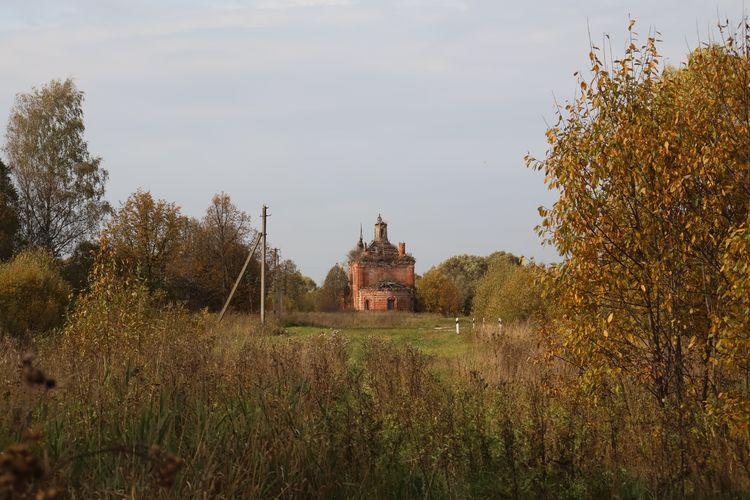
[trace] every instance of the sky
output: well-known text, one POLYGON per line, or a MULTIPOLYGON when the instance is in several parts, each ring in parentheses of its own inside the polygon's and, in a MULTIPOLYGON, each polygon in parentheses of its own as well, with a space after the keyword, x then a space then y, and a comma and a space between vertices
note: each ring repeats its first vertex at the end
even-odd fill
POLYGON ((609 33, 613 55, 622 53, 631 16, 642 39, 652 30, 660 32, 660 50, 668 63, 679 67, 689 50, 716 36, 719 19, 741 20, 742 1, 672 0, 649 1, 347 0, 1 0, 0 15, 0 123, 5 124, 16 95, 56 79, 73 78, 85 95, 84 118, 89 149, 109 172, 107 197, 116 207, 140 187, 177 204, 187 216, 202 217, 213 195, 224 190, 258 227, 261 204, 269 205, 268 240, 320 284, 331 266, 343 260, 358 238, 361 222, 368 240, 378 213, 388 222, 391 242, 405 241, 420 274, 450 256, 461 254, 487 255, 500 249, 548 263, 559 259, 553 247, 543 245, 533 229, 540 221, 536 208, 553 204, 556 194, 547 190, 541 175, 526 168, 523 155, 545 156, 545 128, 555 120, 554 103, 573 99, 577 85, 573 73, 587 68, 590 40, 597 46, 609 33))

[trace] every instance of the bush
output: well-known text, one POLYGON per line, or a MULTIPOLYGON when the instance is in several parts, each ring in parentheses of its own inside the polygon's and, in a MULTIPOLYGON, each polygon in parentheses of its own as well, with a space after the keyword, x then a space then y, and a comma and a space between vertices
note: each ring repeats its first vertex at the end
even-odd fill
POLYGON ((182 341, 184 337, 189 337, 191 342, 195 342, 197 329, 205 317, 201 314, 191 315, 182 306, 166 303, 166 292, 149 290, 145 279, 123 276, 116 263, 101 257, 94 265, 90 275, 88 289, 78 298, 63 333, 66 348, 79 355, 96 353, 104 355, 103 360, 111 365, 130 362, 137 357, 151 361, 158 360, 166 338, 171 342, 182 341))
POLYGON ((478 284, 474 300, 474 317, 502 318, 504 322, 522 321, 530 318, 542 306, 541 292, 534 282, 533 268, 517 264, 510 261, 503 260, 491 264, 489 270, 478 284))
POLYGON ((7 334, 17 337, 46 331, 60 325, 64 317, 70 289, 63 279, 55 261, 49 254, 40 250, 26 250, 7 263, 0 264, 0 335, 7 334))

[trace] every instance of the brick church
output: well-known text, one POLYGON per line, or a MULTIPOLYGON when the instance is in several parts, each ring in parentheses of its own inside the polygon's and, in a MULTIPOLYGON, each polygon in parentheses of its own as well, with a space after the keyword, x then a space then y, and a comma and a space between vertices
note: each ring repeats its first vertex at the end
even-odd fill
POLYGON ((405 252, 405 243, 399 243, 398 248, 388 241, 387 224, 379 215, 374 226, 374 239, 368 244, 364 243, 361 230, 359 241, 349 257, 349 280, 352 294, 353 308, 359 311, 385 311, 389 310, 414 311, 415 303, 415 277, 414 272, 415 258, 405 252))

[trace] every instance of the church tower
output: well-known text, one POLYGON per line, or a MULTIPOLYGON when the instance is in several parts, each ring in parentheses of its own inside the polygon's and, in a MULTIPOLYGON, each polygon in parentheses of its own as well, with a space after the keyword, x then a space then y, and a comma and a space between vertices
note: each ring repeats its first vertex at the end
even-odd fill
POLYGON ((374 226, 374 241, 379 242, 389 243, 387 233, 387 223, 383 221, 381 215, 379 214, 376 222, 374 226))

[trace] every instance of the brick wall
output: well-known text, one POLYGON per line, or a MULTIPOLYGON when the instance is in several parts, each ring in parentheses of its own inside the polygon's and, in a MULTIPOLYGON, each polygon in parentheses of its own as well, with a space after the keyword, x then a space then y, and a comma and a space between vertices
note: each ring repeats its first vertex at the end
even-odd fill
MULTIPOLYGON (((354 263, 350 265, 349 274, 350 285, 352 290, 353 306, 355 310, 364 310, 365 306, 363 295, 359 293, 361 288, 377 284, 382 281, 391 281, 402 284, 409 287, 414 287, 415 282, 414 273, 414 267, 413 263, 397 264, 375 263, 354 263)), ((398 310, 412 310, 414 307, 410 298, 408 307, 403 309, 399 305, 398 310)), ((375 310, 386 310, 387 303, 383 302, 382 309, 372 309, 375 310)), ((407 291, 411 299, 412 291, 407 291)), ((382 301, 388 301, 386 296, 382 301)), ((381 300, 378 298, 373 298, 373 300, 381 300)))
MULTIPOLYGON (((363 282, 364 278, 364 267, 360 264, 351 264, 349 272, 349 277, 352 294, 356 301, 356 299, 359 289, 365 286, 363 282)), ((355 302, 355 309, 357 309, 357 305, 355 302)))
POLYGON ((360 293, 360 301, 362 305, 361 310, 366 310, 366 302, 370 311, 384 311, 388 310, 388 299, 394 299, 394 305, 393 310, 404 311, 413 311, 413 291, 406 289, 399 290, 362 290, 360 293))
POLYGON ((363 281, 361 286, 370 286, 382 281, 391 281, 409 286, 414 286, 414 273, 412 264, 400 264, 402 265, 379 266, 368 266, 364 268, 364 272, 363 281))

